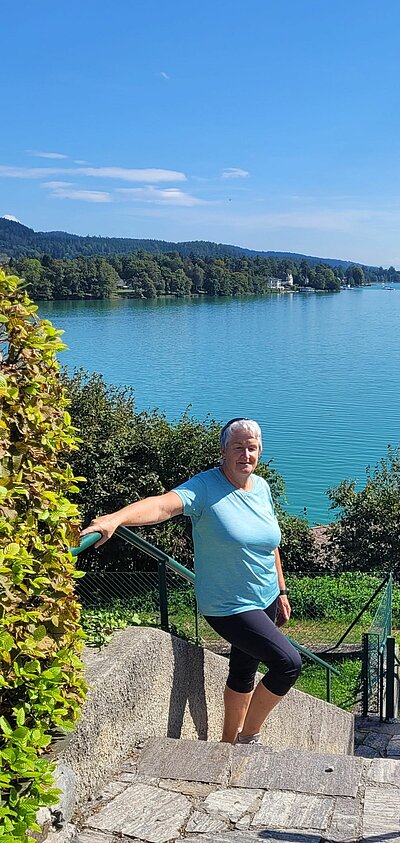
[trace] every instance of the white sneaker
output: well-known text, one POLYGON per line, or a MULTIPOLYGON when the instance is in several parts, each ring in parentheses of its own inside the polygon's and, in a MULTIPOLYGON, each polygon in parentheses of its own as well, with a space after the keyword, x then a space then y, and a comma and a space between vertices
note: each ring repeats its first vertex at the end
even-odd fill
POLYGON ((252 735, 242 736, 240 731, 237 736, 236 744, 244 744, 248 745, 253 744, 261 744, 261 739, 260 732, 252 735))

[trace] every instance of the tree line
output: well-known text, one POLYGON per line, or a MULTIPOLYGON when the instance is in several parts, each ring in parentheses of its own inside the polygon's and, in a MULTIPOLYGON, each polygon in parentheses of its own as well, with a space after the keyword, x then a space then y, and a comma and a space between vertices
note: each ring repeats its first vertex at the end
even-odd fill
POLYGON ((230 296, 268 293, 277 279, 283 284, 293 281, 293 285, 299 288, 332 291, 340 290, 341 285, 360 286, 367 282, 383 280, 378 274, 356 265, 351 265, 346 269, 341 266, 333 268, 323 263, 314 266, 305 260, 297 262, 287 259, 240 256, 226 256, 221 258, 185 256, 177 252, 155 255, 140 251, 127 255, 118 255, 107 257, 79 257, 72 259, 56 259, 46 254, 40 257, 11 258, 9 266, 11 271, 24 278, 28 286, 30 296, 36 300, 83 299, 88 298, 107 299, 119 292, 137 298, 149 299, 167 295, 180 297, 190 295, 230 296))

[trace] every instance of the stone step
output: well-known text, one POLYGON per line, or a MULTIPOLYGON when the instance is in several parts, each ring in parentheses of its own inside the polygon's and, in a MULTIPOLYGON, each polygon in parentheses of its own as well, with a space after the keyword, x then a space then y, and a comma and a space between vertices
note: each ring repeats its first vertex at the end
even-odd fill
POLYGON ((361 759, 351 756, 327 755, 289 750, 278 753, 259 745, 253 746, 240 745, 234 747, 227 743, 176 740, 169 738, 153 738, 147 742, 141 754, 138 769, 139 774, 160 778, 179 779, 212 783, 234 787, 280 789, 319 794, 349 796, 354 797, 357 791, 363 766, 361 759))
POLYGON ((187 843, 254 843, 261 839, 273 843, 323 843, 355 843, 386 839, 393 843, 400 843, 400 761, 377 759, 373 760, 340 755, 322 755, 294 750, 276 752, 261 746, 235 746, 214 742, 179 740, 168 738, 150 738, 128 761, 100 795, 77 838, 77 843, 106 843, 144 841, 148 843, 176 843, 184 838, 187 843))

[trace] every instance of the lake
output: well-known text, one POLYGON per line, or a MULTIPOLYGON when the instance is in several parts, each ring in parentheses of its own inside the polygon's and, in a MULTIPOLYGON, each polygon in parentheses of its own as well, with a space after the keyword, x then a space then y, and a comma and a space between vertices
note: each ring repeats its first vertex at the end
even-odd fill
POLYGON ((139 300, 40 302, 39 313, 65 331, 64 340, 70 349, 59 357, 63 365, 101 372, 109 383, 133 385, 138 409, 159 407, 171 421, 178 418, 189 405, 196 418, 204 419, 208 414, 220 421, 242 415, 258 419, 263 431, 265 460, 271 459, 285 479, 289 512, 302 514, 305 507, 310 523, 327 523, 332 517, 325 491, 345 479, 355 478, 362 485, 367 464, 374 465, 385 453, 388 444, 399 444, 400 418, 400 289, 365 288, 344 290, 336 294, 288 294, 259 297, 139 300))

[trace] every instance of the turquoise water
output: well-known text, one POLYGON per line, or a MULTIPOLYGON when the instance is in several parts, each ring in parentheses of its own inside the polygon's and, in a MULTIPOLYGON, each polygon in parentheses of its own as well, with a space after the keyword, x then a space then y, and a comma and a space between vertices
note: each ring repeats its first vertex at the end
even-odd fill
POLYGON ((304 294, 228 299, 197 299, 138 301, 126 300, 40 303, 40 315, 66 331, 64 339, 70 349, 60 359, 69 368, 78 367, 101 372, 109 383, 133 385, 138 409, 158 407, 173 421, 191 404, 193 414, 202 420, 207 414, 224 421, 233 416, 247 415, 260 421, 264 436, 264 458, 272 460, 285 479, 289 512, 301 514, 306 506, 309 521, 326 523, 331 519, 326 490, 347 477, 363 481, 367 464, 375 464, 384 454, 388 444, 397 445, 400 439, 400 404, 399 383, 400 361, 400 289, 367 288, 331 294, 304 294))

